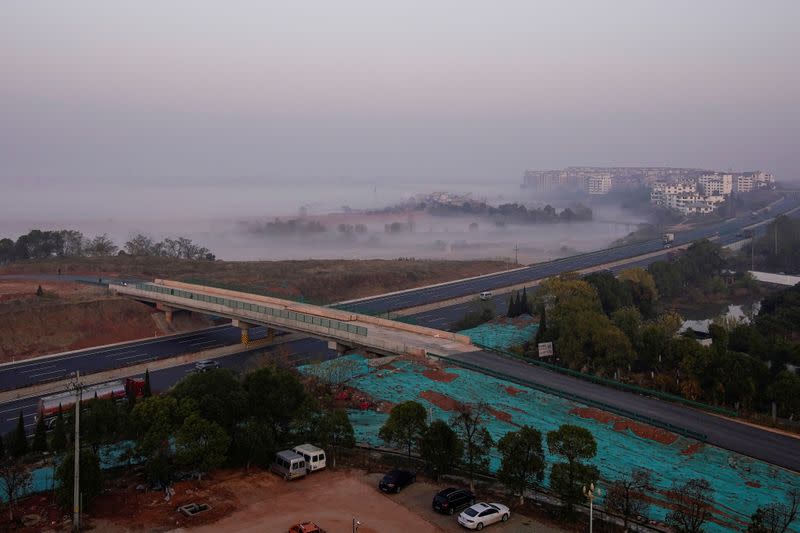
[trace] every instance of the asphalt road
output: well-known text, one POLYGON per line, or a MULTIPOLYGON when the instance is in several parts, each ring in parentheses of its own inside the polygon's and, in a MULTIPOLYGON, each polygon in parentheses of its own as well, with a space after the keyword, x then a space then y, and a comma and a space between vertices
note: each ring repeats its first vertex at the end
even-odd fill
MULTIPOLYGON (((464 357, 474 358, 471 362, 484 365, 489 369, 513 375, 524 375, 528 380, 629 410, 634 410, 645 416, 706 434, 711 443, 789 468, 800 471, 800 441, 710 415, 678 405, 610 389, 505 358, 496 354, 478 352, 464 357)), ((0 389, 57 379, 78 370, 85 373, 239 342, 239 329, 225 326, 168 338, 133 342, 107 349, 93 349, 36 362, 22 362, 0 367, 0 389)), ((649 264, 667 254, 658 240, 599 251, 531 266, 517 271, 500 273, 473 280, 460 281, 394 295, 380 296, 344 306, 357 311, 376 314, 482 292, 657 251, 663 252, 657 257, 629 262, 612 270, 649 264)), ((742 239, 736 235, 744 227, 771 218, 776 214, 800 205, 800 198, 795 195, 755 218, 749 216, 677 234, 675 244, 680 245, 717 234, 722 245, 742 239)), ((12 431, 21 409, 27 428, 32 431, 37 399, 29 399, 0 405, 0 433, 12 431)), ((411 316, 418 323, 444 329, 461 318, 473 303, 469 302, 411 316)), ((288 343, 297 361, 335 357, 323 341, 308 338, 288 343)), ((166 389, 194 368, 191 364, 152 373, 151 380, 155 390, 166 389)), ((270 349, 261 348, 220 359, 220 365, 240 370, 255 352, 270 349)), ((498 296, 492 300, 499 313, 506 312, 507 296, 498 296)), ((51 278, 95 282, 100 280, 84 276, 56 276, 51 278)), ((264 327, 249 330, 253 339, 265 334, 264 327)), ((2 276, 6 278, 31 278, 31 276, 2 276)))
MULTIPOLYGON (((356 302, 335 306, 339 308, 367 314, 380 314, 392 311, 465 296, 553 276, 564 272, 575 271, 598 265, 619 261, 624 259, 654 252, 666 253, 661 239, 601 250, 538 264, 517 270, 499 273, 474 279, 463 280, 420 289, 366 299, 356 302)), ((745 227, 772 218, 778 213, 800 206, 800 198, 793 194, 778 202, 769 212, 764 212, 754 217, 748 215, 684 232, 676 233, 674 245, 687 244, 699 239, 717 236, 724 245, 742 239, 736 235, 745 227)))
POLYGON ((628 411, 634 411, 640 415, 707 435, 709 443, 792 470, 800 472, 800 439, 746 425, 732 420, 680 405, 617 390, 565 375, 490 352, 469 352, 453 357, 459 360, 538 384, 567 391, 596 402, 601 402, 628 411))
MULTIPOLYGON (((257 353, 270 352, 281 346, 288 347, 290 355, 288 359, 291 364, 302 364, 316 360, 324 360, 337 356, 336 352, 328 349, 326 341, 310 338, 305 338, 280 344, 256 348, 247 351, 217 359, 220 366, 238 372, 247 368, 252 357, 257 353)), ((0 434, 4 435, 15 430, 20 411, 23 413, 24 424, 28 432, 32 434, 35 427, 35 415, 38 403, 38 398, 29 398, 6 403, 0 406, 0 434)), ((152 390, 156 392, 165 391, 194 370, 194 364, 190 363, 150 373, 152 390)), ((234 329, 238 340, 239 328, 226 328, 234 329)), ((226 343, 231 345, 234 340, 226 343)))

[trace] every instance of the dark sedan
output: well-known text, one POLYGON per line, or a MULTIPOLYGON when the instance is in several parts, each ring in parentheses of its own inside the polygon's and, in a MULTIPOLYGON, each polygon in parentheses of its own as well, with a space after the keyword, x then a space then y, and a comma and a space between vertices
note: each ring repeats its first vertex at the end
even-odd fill
POLYGON ((450 487, 439 492, 433 499, 432 506, 435 511, 446 514, 452 514, 459 509, 471 505, 475 502, 475 495, 470 491, 466 489, 461 489, 450 487))
POLYGON ((416 476, 414 473, 404 470, 395 469, 387 473, 380 481, 378 485, 380 490, 384 492, 392 492, 399 493, 401 489, 416 481, 416 476))

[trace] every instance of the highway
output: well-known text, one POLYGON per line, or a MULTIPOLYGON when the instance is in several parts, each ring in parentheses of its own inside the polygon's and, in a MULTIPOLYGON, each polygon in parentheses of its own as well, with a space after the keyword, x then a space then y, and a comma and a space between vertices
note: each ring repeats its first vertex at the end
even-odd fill
MULTIPOLYGON (((336 306, 338 308, 368 314, 379 314, 451 299, 519 284, 556 275, 561 273, 580 270, 654 252, 665 252, 662 241, 659 239, 596 251, 533 265, 525 268, 418 289, 364 299, 336 306)), ((764 212, 755 217, 746 216, 675 234, 675 246, 687 244, 699 239, 718 236, 723 245, 738 240, 736 236, 744 227, 773 218, 778 213, 800 206, 800 201, 795 194, 776 203, 769 213, 764 212)))
POLYGON ((568 391, 572 394, 626 411, 634 411, 640 415, 706 435, 709 443, 792 470, 800 472, 800 439, 762 429, 681 405, 621 391, 555 372, 490 352, 469 352, 451 358, 530 382, 552 388, 568 391))
MULTIPOLYGON (((796 470, 800 472, 800 441, 703 413, 696 410, 595 385, 490 353, 476 352, 468 356, 491 370, 514 375, 516 371, 528 380, 629 410, 635 410, 643 415, 707 434, 710 443, 796 470)), ((34 362, 20 362, 0 366, 0 389, 64 377, 75 371, 88 372, 239 342, 240 329, 226 326, 166 338, 137 341, 110 348, 91 349, 34 362)), ((654 258, 632 260, 611 269, 615 271, 632 266, 644 266, 667 255, 661 242, 657 240, 598 251, 535 265, 514 271, 365 299, 338 307, 376 314, 459 297, 608 263, 652 252, 662 252, 654 258)), ((716 237, 722 245, 742 239, 736 235, 745 227, 772 218, 778 213, 800 206, 800 198, 794 195, 757 217, 744 217, 677 234, 675 245, 685 244, 701 238, 716 237)), ((473 303, 467 302, 409 316, 417 324, 443 329, 461 318, 473 303)), ((13 429, 19 410, 23 410, 26 426, 32 431, 36 399, 29 399, 0 405, 0 431, 5 433, 13 429)), ((336 353, 329 350, 324 342, 313 338, 286 343, 297 361, 334 357, 336 353)), ((191 364, 153 373, 152 378, 154 389, 165 389, 193 369, 191 364)), ((240 370, 253 352, 272 349, 261 347, 251 351, 219 359, 222 366, 240 370)), ((496 296, 493 301, 499 313, 505 313, 507 296, 496 296)), ((264 328, 250 329, 253 339, 265 334, 264 328)), ((95 278, 78 277, 82 280, 98 282, 95 278)))

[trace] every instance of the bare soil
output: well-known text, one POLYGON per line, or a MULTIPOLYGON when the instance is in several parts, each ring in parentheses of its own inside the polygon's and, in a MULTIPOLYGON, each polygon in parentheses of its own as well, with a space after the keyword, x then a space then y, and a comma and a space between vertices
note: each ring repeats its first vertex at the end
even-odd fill
POLYGON ((325 260, 228 262, 222 261, 186 261, 156 257, 115 256, 104 258, 54 258, 42 261, 13 263, 0 268, 0 274, 55 274, 60 267, 64 275, 121 276, 136 277, 141 279, 164 278, 201 283, 212 283, 231 288, 287 298, 301 298, 312 303, 324 304, 427 285, 500 271, 508 268, 508 264, 500 261, 383 260, 325 260))
POLYGON ((151 307, 128 299, 110 296, 104 288, 79 283, 49 281, 45 282, 0 280, 0 321, 2 333, 0 337, 0 362, 22 359, 46 354, 72 350, 209 327, 212 323, 206 318, 178 312, 172 325, 167 325, 162 316, 151 307), (39 285, 45 293, 41 296, 35 295, 39 285))
MULTIPOLYGON (((433 495, 446 486, 420 479, 399 494, 385 495, 376 488, 381 474, 367 474, 360 470, 324 470, 295 481, 287 482, 271 473, 262 471, 221 471, 208 480, 177 483, 174 496, 166 502, 163 493, 137 492, 130 484, 107 491, 93 503, 89 515, 91 530, 112 533, 148 531, 204 532, 233 531, 241 532, 284 531, 299 521, 313 521, 330 533, 351 533, 354 516, 360 523, 358 533, 432 533, 461 531, 454 517, 436 514, 429 506, 433 495), (193 502, 211 504, 211 510, 191 518, 185 517, 176 510, 178 506, 193 502)), ((559 530, 549 524, 542 524, 512 511, 512 517, 507 523, 492 526, 492 531, 514 533, 538 531, 553 532, 559 530)))

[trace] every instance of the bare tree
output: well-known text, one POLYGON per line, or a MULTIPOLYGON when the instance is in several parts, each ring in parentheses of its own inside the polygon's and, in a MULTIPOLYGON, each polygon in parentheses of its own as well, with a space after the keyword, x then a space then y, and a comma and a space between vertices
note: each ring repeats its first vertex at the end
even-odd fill
POLYGON ((800 489, 794 488, 787 493, 789 499, 788 503, 774 503, 764 506, 759 507, 753 515, 747 531, 750 533, 785 533, 791 524, 797 517, 800 510, 800 489))
POLYGON ((639 468, 635 468, 624 477, 613 481, 608 488, 605 504, 607 510, 619 514, 623 517, 625 530, 627 531, 629 519, 645 515, 650 505, 643 495, 652 488, 651 475, 649 471, 639 468))
POLYGON ((458 434, 464 445, 464 453, 463 460, 468 472, 470 480, 470 487, 474 492, 474 475, 477 471, 486 470, 489 460, 489 451, 493 445, 493 439, 484 425, 488 414, 488 407, 482 403, 475 406, 464 404, 460 405, 456 414, 452 419, 451 424, 458 434))
POLYGON ((672 490, 672 503, 675 509, 666 516, 666 522, 670 525, 679 533, 702 533, 703 525, 710 516, 713 502, 713 490, 708 480, 696 478, 692 479, 681 485, 674 484, 672 490))
POLYGON ((95 256, 109 256, 115 254, 118 248, 107 234, 103 234, 101 235, 97 235, 86 244, 85 251, 88 255, 95 256))
POLYGON ((30 486, 32 481, 32 475, 22 462, 12 459, 8 459, 0 463, 0 478, 3 482, 3 489, 8 501, 9 519, 14 520, 13 516, 16 500, 23 495, 30 486))

